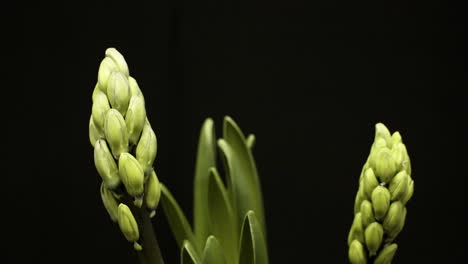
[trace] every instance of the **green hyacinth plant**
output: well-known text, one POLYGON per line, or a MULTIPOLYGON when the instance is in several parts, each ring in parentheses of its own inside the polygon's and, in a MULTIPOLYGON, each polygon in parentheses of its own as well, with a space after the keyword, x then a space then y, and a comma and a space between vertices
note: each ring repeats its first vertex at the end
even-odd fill
POLYGON ((146 116, 145 102, 144 97, 135 79, 130 76, 127 64, 123 56, 114 48, 108 48, 99 68, 97 83, 92 95, 92 112, 89 123, 89 138, 94 150, 94 161, 97 170, 102 179, 100 190, 103 204, 110 216, 111 220, 117 223, 126 239, 132 243, 142 263, 161 264, 163 260, 150 219, 154 216, 160 200, 181 253, 181 263, 228 264, 247 263, 268 264, 265 219, 260 184, 252 153, 255 138, 252 134, 246 138, 235 122, 229 117, 224 118, 223 137, 217 140, 214 131, 213 121, 209 118, 203 124, 199 140, 194 183, 194 222, 192 228, 177 202, 166 186, 160 183, 153 167, 153 162, 156 156, 157 144, 156 136, 146 116), (223 180, 216 166, 218 148, 226 174, 223 180))
POLYGON ((414 182, 411 177, 411 164, 405 145, 399 132, 390 133, 385 125, 378 123, 375 128, 375 138, 368 159, 363 167, 359 181, 359 189, 356 195, 354 209, 354 219, 348 237, 348 243, 349 249, 348 254, 350 262, 354 264, 364 264, 368 263, 383 264, 391 263, 397 249, 395 239, 403 228, 407 214, 406 205, 414 191, 414 182))
POLYGON ((94 161, 97 170, 102 179, 100 191, 103 204, 110 216, 111 220, 117 223, 126 239, 132 243, 142 263, 163 263, 163 261, 153 229, 150 218, 154 216, 161 196, 161 185, 152 164, 156 156, 157 144, 156 136, 146 116, 145 103, 144 97, 135 79, 130 76, 127 64, 123 56, 115 48, 110 48, 105 51, 105 56, 100 65, 98 73, 98 80, 92 95, 92 112, 89 122, 89 136, 91 144, 94 148, 94 161))

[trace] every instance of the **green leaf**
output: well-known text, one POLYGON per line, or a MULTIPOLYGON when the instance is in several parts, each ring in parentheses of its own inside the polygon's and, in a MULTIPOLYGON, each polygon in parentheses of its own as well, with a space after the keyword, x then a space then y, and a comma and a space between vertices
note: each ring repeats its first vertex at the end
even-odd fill
POLYGON ((250 150, 254 147, 256 139, 255 135, 253 134, 249 134, 249 135, 246 140, 246 143, 247 145, 250 150))
POLYGON ((182 247, 185 240, 187 240, 194 244, 195 239, 194 235, 188 222, 183 212, 175 199, 165 185, 161 183, 161 200, 162 206, 171 229, 174 236, 179 247, 182 247))
POLYGON ((223 252, 223 249, 219 243, 215 236, 209 236, 206 242, 204 251, 203 255, 202 264, 226 264, 226 258, 223 252))
POLYGON ((201 262, 196 250, 190 241, 186 240, 183 243, 181 250, 181 264, 201 264, 201 262))
POLYGON ((216 169, 211 167, 210 172, 207 209, 208 208, 210 215, 209 221, 210 233, 218 238, 220 244, 224 251, 227 258, 228 262, 233 264, 237 263, 238 251, 238 247, 237 222, 227 193, 224 185, 216 169))
POLYGON ((195 169, 194 184, 194 231, 198 248, 204 248, 205 239, 209 234, 208 229, 209 219, 209 214, 207 205, 208 201, 209 167, 216 167, 216 140, 213 125, 213 120, 209 118, 204 121, 201 129, 199 139, 197 157, 195 169))
POLYGON ((242 227, 239 262, 241 264, 268 264, 267 248, 264 236, 261 228, 254 212, 250 210, 246 215, 242 227))
POLYGON ((229 117, 225 117, 223 131, 223 139, 218 140, 218 146, 221 151, 227 173, 228 188, 231 201, 239 223, 243 221, 243 218, 248 211, 252 210, 256 212, 262 231, 266 236, 266 230, 264 216, 263 202, 261 188, 255 163, 250 149, 249 149, 244 135, 235 122, 229 117))

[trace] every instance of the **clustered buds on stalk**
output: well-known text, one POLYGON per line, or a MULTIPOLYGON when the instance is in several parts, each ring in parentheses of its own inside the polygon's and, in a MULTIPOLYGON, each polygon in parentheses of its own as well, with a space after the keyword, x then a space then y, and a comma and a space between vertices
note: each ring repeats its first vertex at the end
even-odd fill
POLYGON ((399 132, 390 133, 388 129, 381 122, 376 125, 375 138, 368 158, 362 170, 359 182, 359 189, 355 198, 354 213, 354 219, 348 237, 348 243, 349 249, 348 254, 350 262, 354 264, 362 264, 367 263, 369 259, 374 259, 374 263, 383 264, 390 264, 397 249, 397 243, 392 243, 403 228, 407 211, 405 205, 413 195, 414 189, 414 182, 411 177, 411 166, 408 154, 399 132))
POLYGON ((102 179, 100 190, 102 201, 113 222, 118 222, 120 229, 128 241, 133 242, 135 250, 141 250, 142 246, 138 243, 139 237, 138 224, 133 214, 137 210, 147 210, 150 216, 153 217, 161 196, 161 186, 154 170, 153 163, 155 159, 157 148, 156 136, 147 118, 144 97, 135 79, 130 76, 128 66, 123 56, 114 48, 108 48, 105 53, 105 57, 101 62, 98 73, 98 80, 92 95, 92 112, 89 122, 89 140, 94 149, 94 159, 96 168, 102 179), (134 200, 133 204, 129 201, 134 200))

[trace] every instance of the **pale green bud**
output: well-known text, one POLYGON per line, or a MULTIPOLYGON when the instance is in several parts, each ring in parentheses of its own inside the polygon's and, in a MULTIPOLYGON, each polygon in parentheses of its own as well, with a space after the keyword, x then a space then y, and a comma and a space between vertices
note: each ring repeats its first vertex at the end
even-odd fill
POLYGON ((144 97, 139 86, 137 82, 133 77, 129 76, 128 79, 130 90, 130 91, 131 96, 136 96, 144 98, 144 97))
POLYGON ((113 189, 119 185, 120 181, 117 166, 108 148, 105 140, 101 139, 96 141, 94 149, 94 160, 96 168, 103 181, 107 188, 113 189))
POLYGON ((94 98, 92 108, 92 115, 93 121, 95 126, 99 132, 104 131, 104 127, 105 119, 107 112, 110 108, 110 106, 108 100, 106 96, 103 92, 99 91, 94 95, 94 98))
POLYGON ((374 141, 377 141, 377 139, 381 138, 385 140, 386 144, 387 147, 390 148, 392 147, 392 138, 390 133, 387 127, 382 123, 377 123, 375 126, 375 137, 374 141))
POLYGON ((118 223, 122 233, 123 233, 126 239, 130 242, 137 242, 139 239, 139 231, 137 223, 130 209, 126 204, 120 203, 118 207, 118 223))
POLYGON ((377 220, 379 220, 383 219, 386 214, 390 204, 390 201, 391 195, 387 188, 386 188, 382 186, 377 186, 372 193, 371 198, 371 199, 373 206, 374 211, 374 215, 377 220))
POLYGON ((414 192, 414 181, 410 179, 408 181, 408 185, 407 189, 406 194, 402 199, 402 202, 405 206, 408 201, 409 201, 412 196, 414 192))
POLYGON ((117 160, 121 152, 127 152, 128 148, 128 137, 126 125, 123 117, 120 112, 114 109, 107 110, 104 127, 104 133, 107 140, 114 156, 117 160))
POLYGON ((402 217, 400 217, 400 220, 398 224, 393 229, 386 231, 388 236, 387 237, 386 242, 390 242, 393 241, 402 230, 404 226, 406 218, 407 210, 404 206, 402 212, 402 217))
POLYGON ((108 81, 110 76, 113 71, 117 71, 118 70, 117 66, 111 58, 107 57, 105 57, 102 61, 99 68, 98 75, 98 80, 99 88, 100 88, 102 92, 107 93, 108 81))
POLYGON ((381 182, 388 183, 391 181, 397 171, 397 167, 392 155, 391 151, 387 148, 381 148, 376 154, 375 167, 375 171, 374 171, 376 175, 380 180, 381 182))
POLYGON ((411 163, 410 158, 407 152, 407 149, 405 144, 401 144, 400 149, 401 147, 402 151, 404 157, 402 163, 402 168, 407 171, 408 175, 412 176, 411 175, 411 171, 412 173, 411 167, 411 163))
POLYGON ((362 223, 362 216, 360 212, 358 212, 354 217, 354 218, 348 237, 348 245, 351 245, 351 243, 353 240, 357 240, 361 242, 362 243, 364 243, 364 229, 362 223))
POLYGON ((410 180, 408 175, 405 170, 401 171, 394 177, 390 183, 389 188, 389 190, 391 194, 391 200, 393 201, 397 200, 401 200, 406 196, 409 184, 408 181, 410 180))
POLYGON ((125 115, 129 104, 130 96, 130 90, 128 81, 124 74, 118 71, 113 71, 110 76, 108 81, 107 94, 110 103, 113 109, 117 109, 124 117, 125 115))
POLYGON ((393 148, 396 144, 398 144, 402 143, 402 139, 401 134, 397 131, 395 131, 392 135, 391 140, 392 140, 392 144, 393 148))
POLYGON ((363 176, 363 190, 367 198, 370 199, 373 191, 379 184, 379 183, 376 177, 372 168, 368 168, 365 172, 363 176))
POLYGON ((140 201, 143 194, 144 188, 144 176, 143 171, 140 165, 136 159, 129 153, 124 152, 120 154, 119 163, 119 171, 121 179, 129 195, 135 198, 140 201))
POLYGON ((385 140, 383 138, 379 138, 375 140, 371 148, 367 163, 368 163, 371 168, 375 169, 376 166, 377 154, 381 148, 387 148, 387 144, 385 140))
POLYGON ((383 225, 385 232, 389 233, 389 234, 397 232, 400 226, 402 221, 404 221, 404 206, 400 201, 396 201, 391 204, 387 214, 383 222, 383 225))
POLYGON ((363 246, 361 242, 357 240, 353 240, 350 244, 348 254, 349 259, 352 264, 367 264, 367 260, 365 251, 363 246))
POLYGON ((397 244, 393 243, 393 244, 387 246, 382 249, 378 255, 374 263, 375 264, 391 264, 393 258, 395 254, 398 247, 397 244))
POLYGON ((154 170, 152 170, 150 175, 146 183, 145 195, 144 195, 147 208, 151 211, 150 216, 150 217, 154 217, 155 211, 159 203, 161 195, 161 188, 160 183, 154 170))
POLYGON ((136 148, 136 157, 142 167, 146 173, 149 173, 152 168, 153 163, 156 156, 157 150, 157 140, 156 136, 149 123, 147 119, 140 138, 140 139, 136 148))
POLYGON ((362 203, 365 199, 365 198, 361 193, 359 190, 355 198, 354 209, 354 214, 356 214, 360 211, 360 207, 362 203))
POLYGON ((107 48, 105 52, 106 56, 112 59, 119 71, 122 72, 127 78, 129 75, 129 69, 127 64, 122 54, 119 52, 114 48, 107 48))
POLYGON ((132 96, 129 105, 126 115, 125 119, 129 137, 129 142, 132 144, 136 144, 138 141, 143 128, 145 124, 146 117, 146 113, 144 101, 142 97, 136 96, 132 96))
POLYGON ((92 146, 94 147, 97 140, 100 139, 102 135, 101 134, 95 125, 93 120, 92 116, 90 116, 89 125, 89 139, 92 146))
POLYGON ((118 220, 118 204, 117 200, 113 194, 111 190, 109 190, 105 187, 104 183, 102 183, 100 189, 101 198, 105 208, 110 216, 111 220, 115 222, 119 221, 118 220))
POLYGON ((365 228, 370 224, 375 221, 372 204, 370 201, 366 200, 364 200, 361 204, 360 210, 361 214, 362 222, 364 228, 365 228))
POLYGON ((372 222, 365 230, 365 234, 364 232, 365 237, 365 241, 370 255, 371 256, 375 255, 377 251, 380 247, 382 243, 383 237, 384 232, 381 224, 377 222, 372 222))

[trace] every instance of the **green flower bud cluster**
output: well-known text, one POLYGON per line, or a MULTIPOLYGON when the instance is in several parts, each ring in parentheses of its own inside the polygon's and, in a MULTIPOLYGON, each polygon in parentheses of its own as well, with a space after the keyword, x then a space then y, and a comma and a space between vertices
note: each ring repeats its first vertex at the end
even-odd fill
POLYGON ((385 125, 379 122, 376 126, 375 138, 368 159, 363 167, 359 181, 359 189, 355 198, 354 211, 354 219, 348 237, 348 256, 351 263, 356 264, 372 263, 387 264, 391 263, 398 246, 393 242, 403 228, 406 217, 406 204, 412 196, 414 191, 414 182, 411 176, 411 164, 405 145, 399 132, 390 133, 385 125))
POLYGON ((92 95, 92 112, 89 122, 89 136, 90 142, 94 149, 94 160, 96 168, 102 180, 101 189, 101 197, 105 208, 113 221, 117 222, 126 239, 133 243, 136 250, 143 249, 138 243, 140 238, 138 224, 131 210, 145 210, 151 217, 155 215, 155 211, 159 203, 161 192, 161 185, 152 166, 156 156, 157 144, 156 136, 147 118, 144 97, 135 79, 130 76, 128 66, 123 56, 114 48, 108 48, 99 68, 97 82, 92 95))

